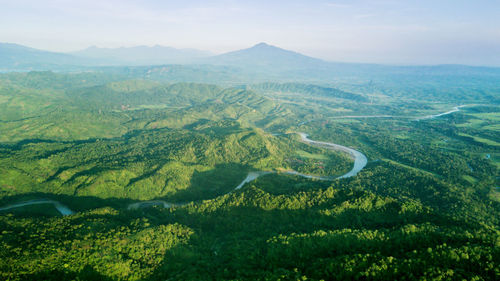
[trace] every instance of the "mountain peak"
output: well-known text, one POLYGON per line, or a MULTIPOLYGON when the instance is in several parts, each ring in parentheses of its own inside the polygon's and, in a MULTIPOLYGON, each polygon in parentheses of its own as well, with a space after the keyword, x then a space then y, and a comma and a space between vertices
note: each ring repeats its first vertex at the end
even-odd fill
POLYGON ((325 62, 305 55, 261 42, 249 48, 230 52, 213 57, 208 61, 214 64, 235 66, 242 67, 256 67, 261 69, 264 67, 268 67, 276 69, 298 69, 306 67, 315 68, 321 67, 325 65, 325 62))
POLYGON ((261 42, 253 46, 253 48, 261 48, 274 47, 264 42, 261 42))

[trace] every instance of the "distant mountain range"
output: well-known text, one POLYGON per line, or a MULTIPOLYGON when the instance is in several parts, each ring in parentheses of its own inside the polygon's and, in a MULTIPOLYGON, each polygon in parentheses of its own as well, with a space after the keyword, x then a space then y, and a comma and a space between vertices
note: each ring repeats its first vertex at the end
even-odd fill
POLYGON ((169 64, 205 64, 260 68, 293 69, 299 69, 322 66, 328 66, 328 62, 266 44, 260 43, 250 48, 213 56, 211 52, 194 49, 179 49, 157 45, 152 47, 144 46, 113 48, 101 48, 93 46, 83 50, 69 53, 60 53, 45 51, 9 43, 0 43, 0 68, 7 69, 12 68, 16 69, 58 66, 101 66, 105 65, 112 66, 162 65, 169 64))
POLYGON ((11 43, 0 43, 0 71, 59 70, 89 70, 105 66, 147 66, 151 69, 158 69, 158 66, 178 64, 187 66, 182 68, 183 76, 189 77, 191 72, 197 75, 214 76, 210 73, 216 69, 207 65, 230 67, 231 70, 223 68, 220 74, 230 80, 242 77, 246 78, 293 80, 299 79, 303 80, 330 81, 336 77, 346 77, 371 79, 371 77, 406 75, 419 76, 434 75, 434 77, 441 75, 479 75, 500 76, 500 68, 462 66, 464 65, 412 66, 394 66, 370 64, 342 63, 329 62, 263 43, 244 49, 213 56, 210 52, 193 49, 179 49, 161 46, 141 46, 126 48, 105 48, 91 47, 81 51, 70 53, 61 53, 39 50, 11 43), (234 78, 235 72, 239 76, 234 78))
POLYGON ((179 49, 161 46, 141 46, 126 48, 99 48, 94 46, 80 51, 69 53, 62 53, 46 51, 10 43, 0 43, 0 71, 53 70, 61 70, 86 67, 107 66, 126 66, 149 65, 180 64, 195 63, 201 58, 206 58, 214 55, 210 52, 193 49, 179 49))
POLYGON ((73 55, 84 58, 90 58, 110 62, 111 64, 126 65, 149 65, 172 64, 177 64, 192 63, 201 58, 205 58, 213 55, 211 52, 194 49, 179 49, 157 45, 152 47, 144 46, 113 48, 100 48, 93 46, 83 50, 71 53, 73 55))
POLYGON ((0 70, 4 71, 13 70, 47 69, 56 68, 61 65, 86 65, 86 61, 68 54, 45 51, 27 47, 21 45, 8 43, 0 43, 0 70))

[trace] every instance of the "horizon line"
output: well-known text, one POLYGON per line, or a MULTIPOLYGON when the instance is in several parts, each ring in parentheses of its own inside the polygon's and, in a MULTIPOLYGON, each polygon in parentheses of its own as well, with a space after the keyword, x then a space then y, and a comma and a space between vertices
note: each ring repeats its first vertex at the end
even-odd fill
MULTIPOLYGON (((249 47, 236 49, 223 52, 215 52, 210 50, 200 49, 193 47, 177 47, 159 44, 146 45, 122 45, 118 47, 100 47, 94 44, 87 47, 71 51, 61 51, 38 48, 18 43, 10 42, 0 42, 0 45, 5 44, 14 45, 35 50, 37 51, 61 54, 77 57, 74 53, 86 50, 91 48, 104 49, 130 49, 138 47, 144 47, 151 48, 158 47, 169 48, 177 50, 192 50, 209 53, 210 55, 203 57, 198 57, 198 59, 214 57, 225 54, 250 49, 262 45, 279 49, 285 51, 297 53, 297 54, 314 59, 320 60, 327 63, 350 64, 375 65, 394 67, 428 67, 451 66, 458 66, 484 68, 500 68, 500 65, 471 64, 463 63, 437 63, 421 64, 414 62, 403 62, 399 63, 379 62, 355 61, 351 60, 347 61, 336 60, 332 60, 305 54, 298 51, 287 49, 261 41, 254 44, 249 47)), ((179 65, 196 65, 191 63, 172 63, 179 65)), ((170 65, 168 64, 159 64, 162 65, 170 65)), ((124 64, 123 66, 128 66, 124 64)))

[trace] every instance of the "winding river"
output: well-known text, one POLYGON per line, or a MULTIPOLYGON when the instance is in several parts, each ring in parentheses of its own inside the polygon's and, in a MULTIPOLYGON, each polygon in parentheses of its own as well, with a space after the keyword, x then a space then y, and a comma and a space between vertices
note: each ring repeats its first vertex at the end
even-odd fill
MULTIPOLYGON (((342 151, 349 154, 354 160, 354 167, 347 173, 338 177, 328 177, 311 175, 297 172, 298 171, 285 171, 284 173, 311 179, 328 181, 345 178, 352 177, 354 176, 366 166, 367 162, 366 156, 362 153, 351 148, 336 144, 327 142, 316 141, 309 139, 307 134, 300 132, 301 141, 310 145, 333 150, 342 151)), ((153 206, 161 206, 168 208, 175 206, 183 206, 189 203, 178 203, 176 204, 159 200, 155 200, 151 201, 146 201, 129 204, 128 209, 136 209, 153 206)), ((232 191, 241 189, 246 184, 256 179, 261 176, 276 172, 272 171, 253 171, 248 173, 247 177, 237 186, 232 191)))
MULTIPOLYGON (((298 133, 301 137, 302 141, 313 146, 334 150, 346 152, 354 159, 354 165, 351 171, 339 177, 325 177, 305 174, 294 171, 285 171, 286 174, 290 174, 312 179, 321 180, 332 180, 351 177, 354 176, 366 166, 367 162, 366 156, 360 152, 348 147, 332 143, 311 140, 306 133, 298 133)), ((74 212, 66 206, 57 201, 45 199, 35 199, 10 205, 0 208, 0 211, 3 211, 20 207, 39 204, 51 204, 64 216, 74 214, 74 212)), ((160 206, 166 208, 184 206, 190 202, 182 203, 174 203, 161 200, 152 200, 150 201, 144 201, 128 204, 127 209, 132 210, 154 206, 160 206)), ((275 172, 273 171, 253 171, 248 173, 247 177, 237 186, 232 191, 241 189, 246 184, 256 179, 261 176, 275 172)))
POLYGON ((418 118, 415 120, 420 120, 431 119, 439 117, 446 115, 448 115, 452 113, 460 111, 460 108, 467 106, 471 106, 469 105, 461 105, 453 108, 452 110, 442 113, 431 115, 426 116, 418 118))
MULTIPOLYGON (((310 145, 328 149, 346 152, 354 159, 354 167, 347 173, 338 177, 328 177, 311 175, 297 172, 298 171, 286 171, 282 173, 294 175, 306 178, 318 180, 330 181, 332 180, 346 178, 354 176, 366 166, 367 162, 366 156, 362 153, 351 148, 336 144, 327 142, 316 141, 309 139, 307 133, 297 133, 301 136, 301 141, 310 145)), ((153 206, 162 206, 166 208, 177 206, 184 206, 190 202, 182 203, 175 203, 159 200, 153 200, 151 201, 144 201, 131 204, 128 207, 129 210, 143 208, 153 206)), ((253 171, 248 173, 247 177, 237 186, 232 190, 229 193, 242 188, 246 184, 256 179, 261 176, 273 173, 276 173, 273 171, 253 171)))
MULTIPOLYGON (((380 119, 388 118, 401 119, 412 119, 416 121, 435 118, 450 114, 455 112, 460 111, 460 108, 468 106, 474 106, 479 104, 470 104, 464 105, 456 106, 452 109, 446 112, 430 115, 423 116, 419 116, 385 115, 350 115, 336 116, 326 117, 332 119, 369 119, 373 118, 380 119)), ((313 121, 316 119, 309 119, 311 120, 304 121, 299 123, 298 126, 300 126, 313 121)))
POLYGON ((62 215, 70 215, 74 214, 74 212, 66 206, 57 201, 46 199, 36 199, 32 200, 26 201, 10 205, 0 208, 0 211, 4 211, 7 210, 31 205, 48 204, 52 204, 57 210, 62 215))
MULTIPOLYGON (((354 149, 333 143, 311 140, 306 133, 299 132, 302 141, 310 145, 337 151, 341 151, 349 154, 354 160, 353 168, 346 174, 336 177, 328 177, 311 175, 300 173, 296 171, 285 171, 284 173, 317 180, 323 180, 327 181, 352 177, 362 170, 367 165, 367 159, 364 154, 354 149)), ((51 204, 64 216, 74 214, 74 212, 66 206, 57 201, 46 199, 36 199, 6 206, 0 208, 1 211, 32 205, 43 204, 51 204)), ((143 201, 130 204, 126 207, 130 210, 154 206, 161 206, 165 208, 169 208, 179 206, 183 206, 189 203, 174 203, 161 200, 153 200, 149 201, 143 201)), ((266 174, 275 173, 272 171, 253 171, 248 173, 247 177, 237 186, 232 191, 241 189, 246 184, 266 174)), ((461 105, 453 108, 452 110, 442 113, 415 118, 417 120, 432 119, 459 111, 461 107, 467 106, 469 105, 461 105)), ((397 116, 379 115, 375 115, 373 116, 349 116, 349 118, 357 117, 360 118, 380 118, 395 117, 397 116)), ((313 120, 309 120, 301 123, 302 125, 313 120)))
MULTIPOLYGON (((354 164, 352 169, 347 173, 343 175, 332 179, 339 179, 353 177, 365 167, 368 161, 366 156, 362 153, 354 149, 344 146, 332 143, 326 142, 316 141, 309 139, 307 133, 298 133, 301 137, 302 141, 314 146, 317 146, 329 149, 334 150, 342 151, 348 153, 354 160, 354 164)), ((333 178, 321 177, 315 177, 318 179, 330 180, 333 178)), ((298 175, 309 177, 311 177, 307 175, 298 173, 298 175)))

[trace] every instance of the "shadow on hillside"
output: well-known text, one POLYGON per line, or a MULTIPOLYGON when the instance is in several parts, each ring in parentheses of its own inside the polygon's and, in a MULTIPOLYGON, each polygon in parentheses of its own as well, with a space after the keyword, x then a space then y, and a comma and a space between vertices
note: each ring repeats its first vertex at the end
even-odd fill
MULTIPOLYGON (((161 264, 152 266, 155 271, 144 280, 181 280, 195 277, 199 280, 221 278, 232 279, 251 278, 252 272, 264 271, 268 270, 268 262, 281 253, 288 253, 289 245, 273 243, 274 253, 268 252, 271 238, 281 235, 289 236, 295 233, 312 233, 320 230, 325 231, 347 229, 363 231, 375 230, 392 232, 407 224, 420 225, 428 223, 442 227, 466 226, 465 221, 457 221, 436 213, 426 213, 402 214, 400 203, 393 202, 380 207, 365 210, 358 208, 345 208, 340 211, 329 214, 323 211, 348 202, 354 202, 363 196, 364 192, 339 192, 334 198, 327 198, 324 202, 306 207, 298 199, 286 205, 280 196, 275 197, 251 185, 228 196, 220 197, 209 202, 199 203, 197 207, 189 206, 175 208, 170 210, 156 207, 128 211, 125 207, 130 200, 112 198, 108 199, 54 195, 50 199, 57 200, 76 210, 88 210, 101 207, 110 206, 120 211, 116 214, 93 212, 65 219, 65 223, 72 225, 93 225, 93 228, 63 229, 48 229, 47 237, 60 232, 69 237, 78 233, 84 237, 87 232, 110 233, 117 229, 130 227, 134 222, 147 220, 147 224, 141 223, 130 235, 142 230, 153 229, 159 225, 178 224, 188 227, 194 231, 186 245, 176 245, 166 251, 161 264)), ((374 241, 367 238, 357 238, 370 247, 347 248, 339 244, 336 249, 325 248, 318 244, 307 245, 303 247, 318 247, 322 251, 310 257, 321 258, 342 254, 370 253, 378 250, 383 254, 397 257, 402 254, 401 247, 408 251, 426 246, 432 248, 445 242, 450 245, 462 245, 466 242, 459 239, 444 241, 443 235, 423 235, 417 239, 408 239, 404 241, 383 239, 374 241)), ((95 272, 89 260, 81 272, 66 272, 62 270, 49 270, 27 276, 23 280, 111 280, 95 272)), ((2 199, 2 202, 23 198, 20 195, 2 199)), ((43 229, 47 223, 54 223, 58 220, 46 220, 39 226, 43 229)), ((294 261, 289 257, 283 261, 284 266, 294 261)), ((33 197, 40 196, 47 198, 48 194, 28 194, 33 197)), ((9 228, 9 230, 20 233, 26 230, 9 228)), ((128 260, 127 256, 120 256, 124 263, 128 260)), ((9 227, 2 224, 0 228, 9 227)), ((114 243, 107 246, 114 247, 114 243)))
POLYGON ((212 169, 205 171, 194 171, 191 178, 189 187, 185 189, 179 190, 170 196, 165 197, 166 200, 174 202, 186 202, 202 200, 212 199, 230 192, 236 188, 246 177, 248 173, 252 168, 246 165, 242 165, 237 163, 225 163, 221 164, 218 164, 212 169))
MULTIPOLYGON (((215 168, 205 171, 195 171, 192 176, 188 187, 178 191, 169 196, 154 198, 150 200, 165 200, 169 202, 175 202, 184 203, 212 199, 230 192, 244 180, 251 169, 249 166, 233 163, 217 164, 215 168)), ((126 209, 129 204, 139 201, 141 201, 127 198, 101 198, 93 196, 77 196, 37 192, 19 194, 0 198, 0 208, 10 205, 24 202, 32 200, 52 200, 57 201, 68 207, 75 212, 88 210, 105 207, 110 207, 116 209, 126 209)), ((46 204, 41 204, 37 205, 33 205, 1 211, 0 214, 5 213, 12 213, 25 216, 36 215, 46 216, 59 215, 54 206, 46 204)))
MULTIPOLYGON (((335 215, 325 215, 316 208, 295 210, 287 209, 266 210, 259 206, 241 206, 223 207, 217 202, 218 209, 204 212, 195 212, 186 208, 176 209, 168 218, 169 223, 176 222, 194 229, 197 235, 192 236, 188 245, 179 245, 167 251, 162 264, 149 276, 145 280, 182 280, 193 278, 197 280, 238 279, 256 279, 256 272, 269 270, 269 261, 282 253, 288 253, 291 246, 288 242, 283 244, 273 244, 274 253, 270 253, 270 239, 277 236, 298 233, 312 233, 319 230, 323 231, 349 229, 361 231, 384 231, 396 233, 397 237, 405 237, 398 228, 410 224, 417 225, 427 223, 434 224, 444 227, 452 227, 465 224, 461 221, 453 221, 446 217, 435 214, 401 216, 399 204, 389 204, 387 208, 368 211, 349 209, 335 215)), ((459 239, 451 240, 438 234, 432 235, 423 232, 415 234, 417 239, 399 240, 395 238, 374 239, 369 236, 357 238, 363 246, 350 248, 342 243, 335 244, 334 249, 322 246, 318 243, 304 244, 299 243, 294 250, 297 256, 282 257, 282 263, 291 266, 290 271, 296 266, 302 249, 317 248, 322 250, 316 254, 311 254, 311 258, 325 258, 338 255, 372 253, 378 251, 387 256, 401 257, 406 253, 425 246, 433 248, 445 242, 451 245, 459 247, 465 242, 459 239)), ((156 216, 161 216, 161 211, 152 209, 150 213, 157 212, 156 216)), ((303 255, 301 259, 307 259, 303 255)))
MULTIPOLYGON (((195 171, 191 177, 190 184, 186 189, 180 190, 169 196, 154 198, 150 200, 164 200, 170 202, 186 203, 212 199, 230 192, 244 180, 251 169, 249 166, 233 163, 217 164, 215 168, 205 171, 195 171)), ((57 201, 70 208, 72 211, 77 212, 106 207, 110 207, 116 209, 126 209, 129 204, 136 202, 141 201, 127 198, 101 198, 93 196, 77 196, 37 192, 19 194, 0 198, 0 208, 10 205, 28 201, 44 199, 57 201)), ((38 215, 43 216, 60 215, 55 209, 54 205, 43 204, 38 205, 33 205, 1 211, 0 214, 5 213, 12 213, 23 216, 38 215)))
MULTIPOLYGON (((130 203, 134 202, 134 200, 117 198, 109 198, 105 199, 92 196, 82 196, 62 195, 47 193, 36 192, 34 193, 28 193, 15 195, 4 197, 0 199, 0 207, 2 207, 13 204, 37 199, 44 199, 57 201, 68 207, 75 212, 77 212, 104 207, 111 207, 117 209, 124 208, 130 203)), ((3 210, 0 214, 7 212, 3 210)))

